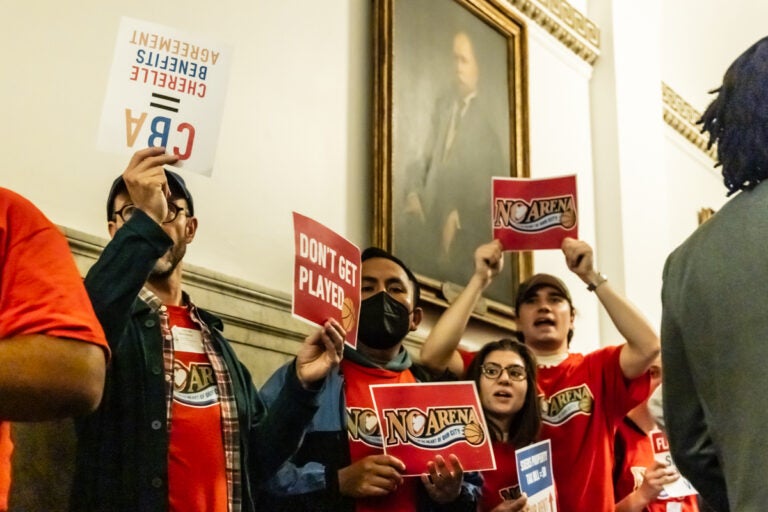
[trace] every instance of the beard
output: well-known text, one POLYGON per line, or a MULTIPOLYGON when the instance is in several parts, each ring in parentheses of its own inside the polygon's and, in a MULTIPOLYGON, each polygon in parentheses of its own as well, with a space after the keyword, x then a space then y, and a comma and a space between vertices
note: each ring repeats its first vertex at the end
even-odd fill
POLYGON ((160 258, 156 262, 150 273, 149 280, 156 281, 167 279, 175 270, 181 262, 186 252, 186 245, 182 242, 177 242, 160 258))

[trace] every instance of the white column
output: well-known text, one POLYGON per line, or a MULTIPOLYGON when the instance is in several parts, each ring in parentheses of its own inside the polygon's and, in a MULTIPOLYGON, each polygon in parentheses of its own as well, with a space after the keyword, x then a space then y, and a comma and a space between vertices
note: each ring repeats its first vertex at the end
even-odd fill
MULTIPOLYGON (((667 184, 664 172, 661 85, 661 1, 629 2, 625 0, 594 0, 589 3, 588 15, 601 28, 601 54, 595 66, 591 87, 596 231, 596 253, 599 270, 607 274, 613 286, 622 292, 658 327, 661 314, 660 294, 661 274, 666 256, 666 206, 667 184)), ((620 339, 607 314, 601 310, 600 337, 603 344, 613 344, 620 339)))

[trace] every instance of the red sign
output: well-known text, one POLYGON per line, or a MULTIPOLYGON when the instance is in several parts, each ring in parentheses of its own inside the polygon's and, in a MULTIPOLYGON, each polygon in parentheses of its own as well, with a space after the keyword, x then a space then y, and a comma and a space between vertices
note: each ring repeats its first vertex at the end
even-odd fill
POLYGON ((669 443, 665 434, 661 430, 651 431, 650 435, 654 454, 665 454, 670 451, 669 443))
POLYGON ((385 453, 399 458, 406 466, 405 476, 416 476, 427 472, 428 462, 433 461, 437 455, 442 455, 447 461, 450 454, 455 454, 459 459, 464 471, 479 471, 496 469, 490 438, 474 383, 466 381, 463 382, 371 385, 371 392, 381 428, 382 444, 385 453))
POLYGON ((343 326, 347 333, 346 342, 352 346, 356 346, 360 300, 360 282, 361 258, 359 248, 336 233, 319 223, 293 211, 295 243, 294 285, 292 311, 295 316, 320 325, 330 318, 334 318, 343 326))
POLYGON ((542 249, 559 249, 565 237, 578 238, 578 214, 575 175, 542 179, 506 178, 494 177, 492 183, 492 216, 493 236, 501 241, 504 250, 515 251, 542 249))

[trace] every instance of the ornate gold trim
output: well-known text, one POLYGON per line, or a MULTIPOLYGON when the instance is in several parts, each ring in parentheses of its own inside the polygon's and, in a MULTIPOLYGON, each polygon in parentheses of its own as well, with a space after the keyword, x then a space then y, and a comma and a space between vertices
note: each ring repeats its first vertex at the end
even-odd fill
MULTIPOLYGON (((393 139, 395 113, 400 107, 394 102, 395 81, 395 7, 398 0, 375 0, 374 5, 374 117, 373 143, 374 147, 373 199, 374 203, 373 228, 373 243, 398 255, 395 239, 395 218, 394 193, 401 184, 402 168, 393 172, 393 154, 399 148, 393 147, 393 139)), ((510 113, 510 153, 515 177, 529 176, 529 146, 527 48, 526 26, 521 13, 510 8, 509 3, 503 0, 456 0, 457 4, 471 13, 507 39, 508 50, 507 61, 510 113)), ((449 307, 442 294, 443 281, 424 275, 430 268, 414 268, 422 287, 421 296, 424 302, 443 308, 449 307)), ((488 313, 480 318, 485 324, 505 328, 513 324, 513 310, 509 304, 488 300, 488 313)), ((532 255, 530 251, 511 254, 515 263, 509 285, 511 291, 532 273, 532 255)))
POLYGON ((511 5, 543 28, 579 57, 591 65, 595 62, 600 53, 600 30, 596 24, 572 6, 565 0, 497 0, 496 3, 500 5, 511 5))
POLYGON ((663 117, 664 121, 713 160, 717 162, 717 150, 715 145, 707 149, 709 139, 708 135, 701 133, 700 126, 696 123, 701 117, 701 113, 695 109, 670 87, 666 83, 662 82, 663 117))

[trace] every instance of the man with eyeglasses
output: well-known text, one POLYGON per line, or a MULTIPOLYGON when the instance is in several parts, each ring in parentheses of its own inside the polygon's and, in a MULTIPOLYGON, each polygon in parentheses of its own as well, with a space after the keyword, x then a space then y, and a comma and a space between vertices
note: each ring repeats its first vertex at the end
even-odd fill
MULTIPOLYGON (((594 292, 625 340, 625 344, 605 347, 585 355, 568 352, 574 326, 575 312, 569 290, 561 280, 551 274, 536 274, 520 284, 515 299, 517 334, 536 356, 538 371, 537 378, 542 408, 542 438, 552 441, 554 475, 561 511, 613 511, 612 461, 614 430, 628 412, 647 398, 651 389, 648 370, 660 351, 660 342, 657 334, 640 312, 624 297, 611 287, 606 277, 594 269, 593 249, 585 242, 566 237, 561 246, 568 267, 594 292)), ((498 273, 502 264, 500 243, 495 241, 478 248, 475 253, 475 273, 465 289, 431 331, 421 351, 422 363, 435 373, 448 369, 461 375, 465 372, 466 351, 463 357, 457 347, 476 302, 490 282, 498 273)))
POLYGON ((184 511, 227 512, 252 511, 255 506, 255 485, 268 478, 296 448, 308 422, 317 409, 316 396, 328 371, 339 363, 345 331, 332 320, 306 338, 268 414, 252 382, 251 377, 222 333, 222 320, 197 307, 182 289, 182 261, 198 227, 192 197, 181 176, 162 167, 178 160, 157 147, 135 152, 125 172, 114 181, 107 199, 107 221, 111 240, 87 275, 85 285, 113 353, 102 402, 95 412, 77 422, 78 450, 70 507, 77 511, 184 511))

